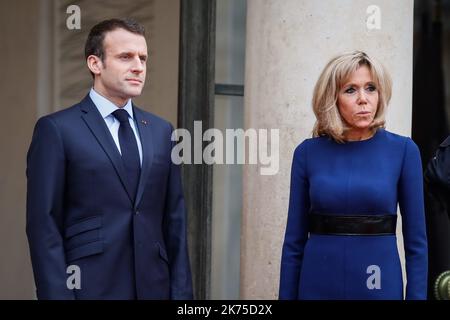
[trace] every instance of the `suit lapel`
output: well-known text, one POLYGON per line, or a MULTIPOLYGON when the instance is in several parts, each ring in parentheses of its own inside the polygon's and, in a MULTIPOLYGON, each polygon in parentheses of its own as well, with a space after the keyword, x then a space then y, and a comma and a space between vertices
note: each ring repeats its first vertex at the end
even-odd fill
POLYGON ((151 131, 151 124, 148 118, 146 118, 144 113, 133 105, 133 110, 140 136, 141 141, 143 158, 140 178, 137 192, 135 204, 135 208, 137 208, 141 200, 145 186, 149 173, 153 160, 154 151, 153 148, 153 141, 151 131))
POLYGON ((80 108, 83 113, 81 116, 111 161, 132 203, 133 201, 131 194, 131 190, 128 185, 126 173, 123 164, 121 156, 105 122, 100 113, 88 95, 80 102, 80 108))

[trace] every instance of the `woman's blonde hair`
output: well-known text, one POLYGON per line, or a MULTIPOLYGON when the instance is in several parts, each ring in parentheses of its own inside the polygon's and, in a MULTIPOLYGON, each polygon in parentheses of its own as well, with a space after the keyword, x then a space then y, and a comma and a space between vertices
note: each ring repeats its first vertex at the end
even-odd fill
POLYGON ((322 72, 315 86, 312 101, 313 108, 316 118, 316 122, 314 126, 313 133, 314 137, 322 136, 326 135, 338 142, 345 142, 344 134, 348 129, 340 114, 337 103, 339 92, 352 73, 362 66, 367 66, 377 89, 379 94, 378 104, 376 113, 370 127, 373 131, 385 125, 385 112, 391 98, 392 86, 391 77, 383 65, 363 52, 359 51, 352 52, 340 55, 332 59, 326 66, 322 72))

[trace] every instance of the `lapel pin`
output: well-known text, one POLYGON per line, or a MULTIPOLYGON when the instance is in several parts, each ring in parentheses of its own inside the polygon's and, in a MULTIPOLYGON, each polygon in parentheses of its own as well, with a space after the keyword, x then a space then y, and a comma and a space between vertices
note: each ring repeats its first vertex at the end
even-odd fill
POLYGON ((141 123, 145 125, 149 124, 148 123, 148 121, 146 120, 141 120, 141 123))

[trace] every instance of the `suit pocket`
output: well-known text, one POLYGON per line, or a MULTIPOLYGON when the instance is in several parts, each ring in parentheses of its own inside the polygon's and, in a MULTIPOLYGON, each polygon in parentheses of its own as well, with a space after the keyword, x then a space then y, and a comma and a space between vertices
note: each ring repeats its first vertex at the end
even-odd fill
POLYGON ((66 228, 65 233, 65 248, 67 261, 71 261, 103 252, 103 243, 101 235, 102 220, 100 216, 93 216, 78 222, 66 228))
POLYGON ((65 238, 70 238, 76 235, 90 230, 99 229, 102 225, 102 221, 101 216, 94 216, 87 218, 80 221, 74 224, 73 224, 65 229, 65 238))
POLYGON ((67 261, 71 261, 75 260, 89 256, 102 253, 104 251, 103 246, 103 242, 101 241, 95 241, 75 248, 66 252, 66 259, 67 261))

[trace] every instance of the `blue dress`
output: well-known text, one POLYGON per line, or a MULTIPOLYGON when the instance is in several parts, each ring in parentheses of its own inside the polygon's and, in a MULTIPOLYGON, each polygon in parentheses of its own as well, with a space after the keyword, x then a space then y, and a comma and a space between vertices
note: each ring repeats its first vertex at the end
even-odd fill
POLYGON ((401 268, 395 235, 367 235, 357 236, 308 234, 308 216, 310 212, 325 214, 348 215, 374 215, 397 214, 397 203, 400 207, 405 251, 407 280, 406 299, 426 299, 427 285, 427 245, 424 213, 422 169, 419 151, 413 140, 389 132, 380 128, 371 139, 340 144, 327 137, 307 139, 297 147, 294 153, 291 175, 291 185, 288 218, 282 252, 279 299, 403 299, 403 284, 401 268))

